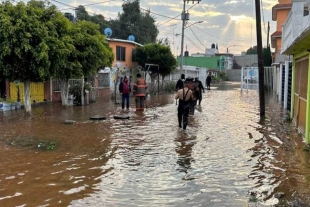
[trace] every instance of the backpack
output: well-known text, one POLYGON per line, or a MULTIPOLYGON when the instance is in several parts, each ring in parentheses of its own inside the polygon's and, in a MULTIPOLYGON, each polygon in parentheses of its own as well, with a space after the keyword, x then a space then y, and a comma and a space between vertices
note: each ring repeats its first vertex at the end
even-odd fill
POLYGON ((183 89, 183 100, 180 100, 179 105, 180 103, 180 107, 182 107, 184 109, 189 108, 191 103, 191 99, 190 99, 187 101, 185 101, 185 99, 187 95, 190 90, 189 88, 186 93, 185 95, 184 92, 184 87, 183 89))

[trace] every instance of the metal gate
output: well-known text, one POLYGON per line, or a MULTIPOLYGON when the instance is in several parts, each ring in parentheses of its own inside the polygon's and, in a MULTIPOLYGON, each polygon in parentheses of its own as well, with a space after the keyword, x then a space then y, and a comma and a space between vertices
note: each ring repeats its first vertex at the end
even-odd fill
MULTIPOLYGON (((44 83, 42 82, 36 82, 38 83, 31 82, 30 85, 30 101, 33 102, 44 102, 44 83)), ((17 101, 18 97, 18 89, 19 91, 20 99, 21 103, 24 103, 24 84, 22 83, 17 84, 13 82, 10 82, 10 98, 17 101)))
POLYGON ((291 62, 287 65, 289 66, 288 71, 288 86, 287 91, 288 89, 287 104, 287 110, 290 111, 291 111, 291 98, 292 82, 292 62, 291 62))
POLYGON ((281 70, 282 68, 282 75, 281 80, 282 78, 281 84, 282 82, 281 87, 281 100, 280 100, 282 105, 284 105, 285 95, 284 97, 285 89, 285 83, 284 85, 285 81, 285 77, 286 73, 285 66, 283 63, 281 70))

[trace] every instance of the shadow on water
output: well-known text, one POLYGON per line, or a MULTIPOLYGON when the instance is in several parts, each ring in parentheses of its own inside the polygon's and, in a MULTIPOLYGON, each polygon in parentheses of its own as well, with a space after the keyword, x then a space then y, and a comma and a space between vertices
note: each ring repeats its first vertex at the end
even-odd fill
POLYGON ((266 119, 259 120, 258 91, 240 91, 240 83, 227 83, 214 85, 203 94, 202 106, 197 106, 194 116, 190 116, 187 131, 177 128, 177 107, 172 95, 148 96, 146 100, 146 111, 137 113, 134 109, 134 102, 132 98, 130 111, 123 110, 111 101, 102 101, 86 106, 63 107, 57 103, 33 108, 31 116, 24 117, 23 111, 0 112, 0 206, 116 206, 273 206, 306 206, 300 198, 310 195, 307 191, 300 191, 300 187, 307 189, 309 185, 309 154, 302 151, 302 139, 298 137, 292 124, 285 121, 287 115, 272 95, 266 94, 266 119), (92 121, 88 118, 95 115, 106 116, 106 121, 92 121), (112 117, 116 115, 130 115, 129 120, 117 120, 112 117), (52 151, 40 146, 54 142, 56 146, 52 151), (75 120, 75 124, 64 124, 63 120, 75 120), (280 196, 279 192, 284 192, 284 196, 280 196))

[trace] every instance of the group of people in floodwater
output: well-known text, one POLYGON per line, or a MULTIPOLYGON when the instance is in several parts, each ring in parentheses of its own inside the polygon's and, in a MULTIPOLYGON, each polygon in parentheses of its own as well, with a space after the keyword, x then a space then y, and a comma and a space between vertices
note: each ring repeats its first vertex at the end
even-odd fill
MULTIPOLYGON (((194 115, 195 108, 196 104, 201 105, 202 95, 205 91, 204 87, 202 83, 198 78, 199 77, 194 78, 188 77, 186 79, 184 74, 181 74, 181 78, 177 81, 176 86, 176 91, 175 100, 179 99, 178 110, 177 117, 178 115, 178 123, 180 128, 186 129, 188 124, 188 115, 194 115)), ((137 73, 137 79, 133 86, 133 94, 135 97, 136 111, 144 111, 146 92, 147 86, 146 81, 142 77, 140 73, 137 73)), ((126 75, 121 82, 119 86, 119 91, 122 96, 122 109, 124 109, 126 104, 127 111, 129 109, 129 104, 131 89, 129 81, 126 75)), ((210 72, 206 79, 207 89, 210 89, 211 77, 210 72)))
MULTIPOLYGON (((188 116, 190 115, 194 115, 195 107, 198 102, 198 105, 201 105, 202 97, 202 93, 206 92, 201 81, 196 76, 195 78, 187 77, 185 80, 185 75, 181 73, 181 78, 177 81, 176 86, 177 94, 176 92, 175 99, 179 99, 178 112, 178 114, 177 112, 179 128, 181 128, 186 129, 188 124, 188 116)), ((210 72, 206 80, 207 85, 207 89, 210 89, 211 77, 211 76, 210 72)))

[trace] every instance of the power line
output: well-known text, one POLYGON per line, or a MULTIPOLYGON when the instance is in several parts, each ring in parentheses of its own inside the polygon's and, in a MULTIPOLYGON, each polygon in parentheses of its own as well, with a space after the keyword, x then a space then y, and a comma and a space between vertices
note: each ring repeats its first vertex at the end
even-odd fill
POLYGON ((193 42, 190 38, 185 35, 184 35, 194 46, 205 52, 204 49, 202 49, 198 46, 194 43, 196 42, 193 42))
POLYGON ((205 46, 204 45, 193 31, 190 26, 189 28, 192 32, 196 38, 201 44, 201 46, 202 44, 204 48, 205 46))
MULTIPOLYGON (((217 38, 218 39, 224 42, 229 43, 228 41, 231 40, 240 41, 244 41, 242 40, 246 41, 249 41, 249 39, 238 38, 238 39, 231 38, 221 37, 219 35, 215 35, 207 32, 203 30, 198 27, 196 27, 197 29, 206 34, 217 38), (226 38, 227 40, 227 41, 225 40, 226 38)), ((195 24, 194 26, 196 26, 195 24)))
POLYGON ((145 11, 148 12, 152 13, 152 14, 156 15, 167 18, 171 19, 175 19, 174 18, 167 16, 163 15, 153 12, 149 11, 151 10, 143 9, 141 6, 140 9, 145 11))
POLYGON ((263 23, 264 27, 265 35, 267 33, 265 24, 264 15, 263 3, 262 0, 261 1, 261 9, 263 21, 264 25, 263 23))
MULTIPOLYGON (((109 0, 107 1, 103 1, 95 3, 88 4, 84 5, 78 5, 80 6, 84 6, 82 7, 89 6, 90 6, 103 3, 114 1, 115 0, 109 0)), ((68 10, 74 8, 78 8, 76 7, 70 6, 70 8, 61 9, 60 11, 68 10)))
MULTIPOLYGON (((157 25, 158 27, 163 25, 171 21, 176 19, 178 17, 182 15, 180 14, 178 15, 163 23, 157 25)), ((195 4, 186 10, 188 10, 192 8, 197 5, 197 3, 195 4)))

